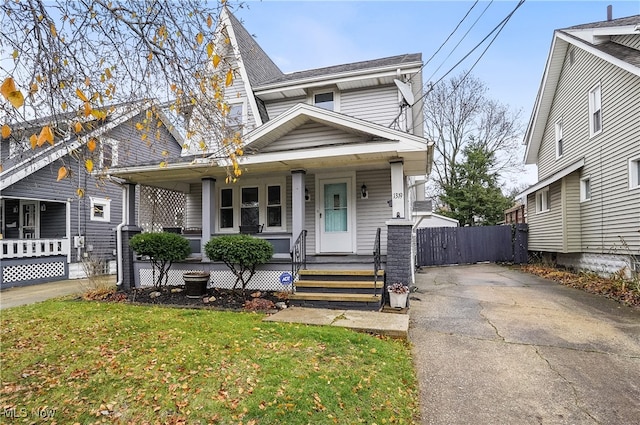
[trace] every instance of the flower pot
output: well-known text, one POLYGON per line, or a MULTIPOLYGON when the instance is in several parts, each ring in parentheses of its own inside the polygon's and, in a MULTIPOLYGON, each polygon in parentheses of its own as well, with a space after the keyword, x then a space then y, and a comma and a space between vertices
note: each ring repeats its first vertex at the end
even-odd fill
POLYGON ((183 274, 183 278, 185 283, 185 290, 187 298, 199 298, 207 294, 207 287, 210 277, 210 272, 187 272, 183 274))
POLYGON ((391 307, 396 308, 402 308, 406 307, 407 300, 408 296, 408 293, 399 293, 389 292, 390 304, 391 307))

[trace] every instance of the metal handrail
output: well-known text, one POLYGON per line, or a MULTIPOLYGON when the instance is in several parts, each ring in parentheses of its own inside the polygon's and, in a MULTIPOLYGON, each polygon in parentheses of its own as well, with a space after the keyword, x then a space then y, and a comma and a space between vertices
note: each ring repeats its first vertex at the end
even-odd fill
POLYGON ((377 296, 377 289, 378 271, 380 270, 381 260, 381 254, 380 239, 381 229, 377 228, 375 240, 374 245, 373 258, 374 256, 374 296, 377 296))
MULTIPOLYGON (((303 229, 300 233, 298 237, 292 247, 290 254, 292 261, 292 274, 294 283, 301 268, 306 269, 306 242, 307 230, 303 229)), ((292 283, 292 290, 293 288, 293 281, 292 283)))

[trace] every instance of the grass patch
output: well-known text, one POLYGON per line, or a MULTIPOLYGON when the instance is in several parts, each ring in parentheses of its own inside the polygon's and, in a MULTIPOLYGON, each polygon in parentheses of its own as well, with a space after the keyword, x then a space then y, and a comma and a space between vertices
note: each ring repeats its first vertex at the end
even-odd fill
POLYGON ((416 423, 418 416, 418 389, 411 362, 410 348, 405 342, 362 334, 339 328, 261 322, 262 314, 192 310, 67 300, 51 301, 2 311, 0 361, 2 368, 1 409, 35 422, 39 413, 58 423, 140 423, 299 424, 416 423))

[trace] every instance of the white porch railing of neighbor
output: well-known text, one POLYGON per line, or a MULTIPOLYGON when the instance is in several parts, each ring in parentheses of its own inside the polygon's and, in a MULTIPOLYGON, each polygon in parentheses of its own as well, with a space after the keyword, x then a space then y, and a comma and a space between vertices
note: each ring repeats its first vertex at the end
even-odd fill
POLYGON ((11 258, 30 258, 51 256, 58 255, 68 255, 70 247, 69 239, 10 239, 8 240, 0 240, 2 251, 2 258, 8 259, 11 258))

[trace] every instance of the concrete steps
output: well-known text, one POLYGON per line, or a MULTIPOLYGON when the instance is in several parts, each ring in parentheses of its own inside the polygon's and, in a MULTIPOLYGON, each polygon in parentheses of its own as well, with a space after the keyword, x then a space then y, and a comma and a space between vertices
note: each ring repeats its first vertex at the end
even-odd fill
POLYGON ((290 303, 294 306, 336 309, 349 309, 377 311, 381 308, 381 295, 384 279, 384 271, 378 271, 377 285, 375 282, 373 270, 355 269, 331 269, 326 268, 313 270, 300 270, 299 279, 295 284, 295 293, 289 296, 290 303))

